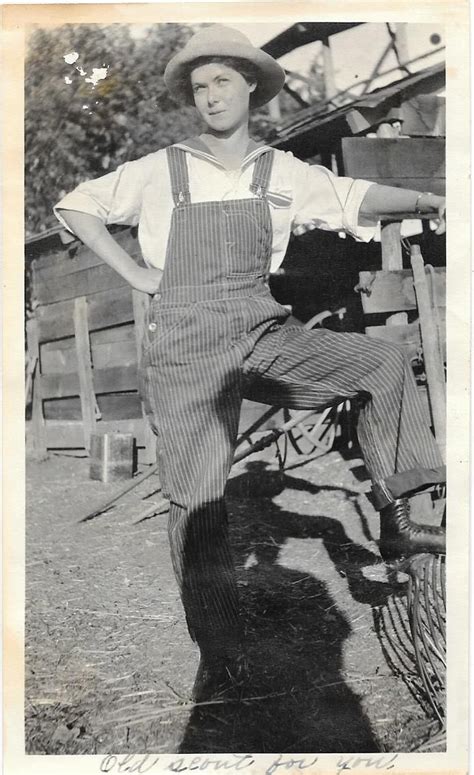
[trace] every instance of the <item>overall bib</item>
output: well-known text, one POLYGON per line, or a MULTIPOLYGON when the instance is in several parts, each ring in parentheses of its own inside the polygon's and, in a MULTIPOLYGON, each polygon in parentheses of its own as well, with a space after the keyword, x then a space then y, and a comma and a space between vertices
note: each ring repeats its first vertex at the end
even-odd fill
POLYGON ((157 450, 163 494, 170 499, 169 535, 173 567, 177 578, 191 636, 203 647, 215 641, 235 643, 240 631, 237 586, 229 544, 224 492, 235 449, 242 397, 296 409, 317 408, 347 397, 362 396, 367 399, 359 416, 358 435, 366 466, 374 482, 387 483, 392 494, 444 479, 440 454, 422 413, 411 366, 397 346, 358 334, 339 334, 322 329, 312 331, 284 324, 289 313, 273 299, 265 280, 271 264, 272 225, 267 193, 274 151, 264 151, 257 159, 250 188, 255 198, 192 203, 184 150, 170 146, 167 151, 174 204, 164 271, 159 291, 150 303, 141 364, 142 396, 157 437, 157 450))

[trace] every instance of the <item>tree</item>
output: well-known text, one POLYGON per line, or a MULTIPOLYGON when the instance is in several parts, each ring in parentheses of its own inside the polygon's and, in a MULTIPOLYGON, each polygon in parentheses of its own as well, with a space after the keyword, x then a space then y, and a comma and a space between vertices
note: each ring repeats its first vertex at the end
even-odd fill
POLYGON ((56 224, 51 207, 65 192, 73 189, 80 181, 103 174, 119 164, 156 150, 198 131, 200 125, 195 110, 177 104, 168 93, 163 78, 165 66, 175 51, 183 45, 193 30, 176 24, 151 25, 143 38, 134 38, 129 25, 69 25, 54 29, 40 29, 32 33, 26 65, 25 121, 26 225, 28 234, 37 233, 56 224), (107 77, 95 84, 89 81, 93 68, 107 68, 107 77), (80 56, 73 62, 67 63, 64 57, 76 51, 80 56))

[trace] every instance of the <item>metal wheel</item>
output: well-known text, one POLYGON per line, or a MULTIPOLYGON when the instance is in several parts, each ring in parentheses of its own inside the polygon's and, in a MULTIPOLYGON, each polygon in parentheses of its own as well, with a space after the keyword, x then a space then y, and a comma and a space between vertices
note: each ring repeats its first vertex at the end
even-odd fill
POLYGON ((417 666, 427 696, 443 729, 445 724, 446 643, 446 602, 445 557, 428 554, 414 556, 410 563, 408 593, 408 613, 417 666))
MULTIPOLYGON (((308 417, 307 415, 299 422, 294 425, 288 432, 288 437, 291 444, 298 454, 305 455, 323 455, 328 453, 332 449, 338 426, 339 417, 343 404, 336 407, 330 407, 321 412, 316 412, 308 417)), ((285 420, 297 417, 299 413, 289 410, 285 410, 285 420)))

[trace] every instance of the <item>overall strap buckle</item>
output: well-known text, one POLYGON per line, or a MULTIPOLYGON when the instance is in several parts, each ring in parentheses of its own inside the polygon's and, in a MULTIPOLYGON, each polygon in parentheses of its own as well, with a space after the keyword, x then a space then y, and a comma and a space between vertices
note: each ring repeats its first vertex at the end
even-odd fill
POLYGON ((250 190, 260 199, 265 198, 268 190, 274 158, 274 150, 272 149, 260 154, 257 159, 255 165, 250 190))

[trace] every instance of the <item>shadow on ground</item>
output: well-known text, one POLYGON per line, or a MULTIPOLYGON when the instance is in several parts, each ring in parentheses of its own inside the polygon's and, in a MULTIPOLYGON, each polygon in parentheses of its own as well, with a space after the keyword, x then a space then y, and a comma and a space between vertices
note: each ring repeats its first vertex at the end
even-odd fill
MULTIPOLYGON (((283 510, 271 500, 285 488, 304 489, 313 494, 324 489, 284 473, 267 470, 263 462, 248 463, 247 472, 230 481, 227 494, 231 519, 232 543, 241 568, 250 555, 254 558, 241 583, 242 605, 246 619, 248 651, 253 673, 248 699, 241 703, 231 702, 194 707, 180 749, 180 753, 203 752, 372 752, 380 750, 376 737, 357 697, 343 679, 343 646, 351 631, 351 624, 329 592, 327 584, 317 578, 317 563, 311 575, 286 568, 278 562, 281 549, 288 538, 320 539, 336 570, 347 581, 353 598, 372 607, 383 605, 394 590, 393 584, 374 583, 363 576, 362 568, 380 562, 379 556, 350 540, 339 520, 324 516, 306 516, 283 510), (251 493, 253 506, 249 509, 247 501, 251 493), (255 497, 259 502, 256 516, 255 497)), ((364 534, 369 529, 362 524, 364 534)))

